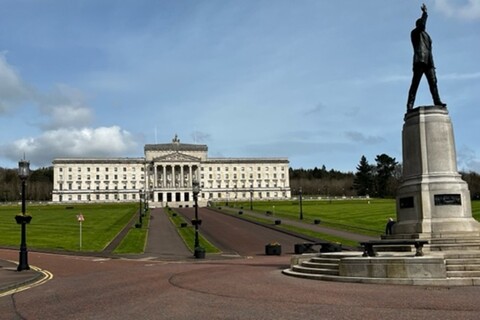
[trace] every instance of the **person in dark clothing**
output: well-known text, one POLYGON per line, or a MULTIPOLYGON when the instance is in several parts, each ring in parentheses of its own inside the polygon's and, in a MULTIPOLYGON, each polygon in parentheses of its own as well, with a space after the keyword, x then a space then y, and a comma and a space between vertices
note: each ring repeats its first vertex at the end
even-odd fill
POLYGON ((427 12, 427 8, 424 3, 421 8, 422 12, 423 12, 421 18, 416 21, 416 28, 411 31, 411 40, 414 52, 413 61, 413 76, 408 96, 407 106, 407 110, 413 109, 414 104, 418 87, 422 76, 425 74, 428 82, 433 101, 436 106, 446 107, 446 104, 441 101, 438 91, 436 75, 432 52, 432 42, 430 36, 425 30, 428 16, 427 12))
POLYGON ((391 218, 389 218, 387 223, 386 226, 385 234, 387 235, 391 235, 393 230, 393 226, 396 222, 391 218))

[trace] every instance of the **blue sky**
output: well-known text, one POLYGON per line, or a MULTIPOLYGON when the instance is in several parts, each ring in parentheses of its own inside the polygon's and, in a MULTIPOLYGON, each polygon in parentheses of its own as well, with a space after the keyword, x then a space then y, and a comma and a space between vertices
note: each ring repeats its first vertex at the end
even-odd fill
MULTIPOLYGON (((421 1, 349 0, 336 1, 320 0, 169 0, 77 0, 0 0, 0 166, 15 167, 24 154, 34 167, 49 166, 55 157, 104 157, 109 156, 142 157, 144 143, 169 143, 176 133, 182 142, 208 144, 210 157, 288 157, 293 168, 325 167, 345 171, 355 171, 362 154, 373 164, 376 155, 386 153, 401 162, 401 134, 412 67, 410 32, 421 13, 421 1)), ((447 104, 454 126, 459 170, 480 172, 480 149, 478 109, 480 105, 480 0, 459 1, 431 0, 426 2, 429 14, 427 30, 432 37, 440 95, 447 104)), ((432 103, 427 84, 424 78, 418 91, 416 105, 428 105, 432 103)))

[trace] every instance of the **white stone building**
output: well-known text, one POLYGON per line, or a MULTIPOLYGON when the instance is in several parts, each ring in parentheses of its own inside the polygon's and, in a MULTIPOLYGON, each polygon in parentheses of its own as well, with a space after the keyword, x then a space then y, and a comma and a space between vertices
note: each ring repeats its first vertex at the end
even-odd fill
POLYGON ((54 171, 54 187, 51 201, 65 203, 112 202, 127 202, 138 201, 145 193, 151 207, 155 207, 168 205, 174 207, 193 206, 192 181, 196 180, 200 182, 199 206, 205 206, 210 201, 220 201, 231 202, 244 200, 283 199, 290 197, 289 172, 289 162, 287 158, 208 158, 208 149, 206 145, 180 143, 176 136, 169 144, 149 144, 144 146, 145 158, 58 158, 53 161, 54 171))

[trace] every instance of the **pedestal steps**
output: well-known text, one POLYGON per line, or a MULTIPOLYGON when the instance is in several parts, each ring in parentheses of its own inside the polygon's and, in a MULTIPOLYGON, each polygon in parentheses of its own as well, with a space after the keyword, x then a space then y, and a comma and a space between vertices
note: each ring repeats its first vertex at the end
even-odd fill
POLYGON ((303 265, 297 266, 292 266, 291 270, 295 272, 302 273, 312 274, 325 275, 329 275, 338 276, 339 274, 338 269, 338 265, 336 269, 324 268, 311 267, 307 267, 302 264, 303 265))
MULTIPOLYGON (((359 283, 384 284, 398 284, 417 285, 440 286, 461 286, 480 285, 480 250, 462 251, 456 251, 436 253, 445 256, 446 278, 441 278, 419 279, 413 278, 372 278, 345 276, 339 276, 339 267, 342 259, 349 257, 361 257, 361 252, 340 255, 338 254, 334 257, 330 254, 321 254, 317 256, 307 258, 297 264, 292 264, 290 268, 283 271, 284 274, 296 277, 318 280, 359 283)), ((373 258, 364 258, 368 260, 373 258)))
POLYGON ((301 261, 300 264, 292 265, 290 269, 284 271, 284 273, 295 276, 300 277, 313 279, 328 280, 328 279, 332 280, 339 276, 339 265, 342 258, 350 257, 359 255, 355 254, 333 253, 322 253, 317 256, 313 256, 306 260, 301 261))
POLYGON ((461 252, 480 251, 480 237, 469 237, 467 238, 451 239, 441 238, 431 239, 429 244, 425 246, 426 251, 432 251, 430 252, 440 251, 446 253, 451 251, 456 252, 454 251, 461 252))
POLYGON ((318 258, 313 258, 308 261, 303 262, 299 265, 292 266, 292 270, 295 272, 300 272, 312 274, 329 275, 339 275, 339 265, 340 259, 328 258, 316 257, 318 258))
POLYGON ((463 278, 480 277, 480 252, 471 252, 460 252, 453 254, 446 253, 445 259, 447 276, 447 277, 452 278, 463 278))

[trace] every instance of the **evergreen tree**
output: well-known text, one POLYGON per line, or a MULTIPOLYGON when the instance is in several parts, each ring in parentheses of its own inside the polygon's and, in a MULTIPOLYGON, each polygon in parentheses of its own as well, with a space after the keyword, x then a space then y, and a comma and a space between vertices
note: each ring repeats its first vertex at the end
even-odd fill
POLYGON ((377 190, 377 197, 393 196, 396 192, 391 187, 392 183, 391 183, 398 164, 395 159, 385 154, 377 155, 375 160, 377 164, 376 167, 376 172, 375 179, 377 190))
POLYGON ((354 184, 354 188, 356 191, 358 196, 365 196, 369 194, 373 191, 373 183, 374 179, 373 172, 373 167, 368 162, 365 156, 363 154, 357 167, 356 166, 357 172, 355 173, 354 184))

